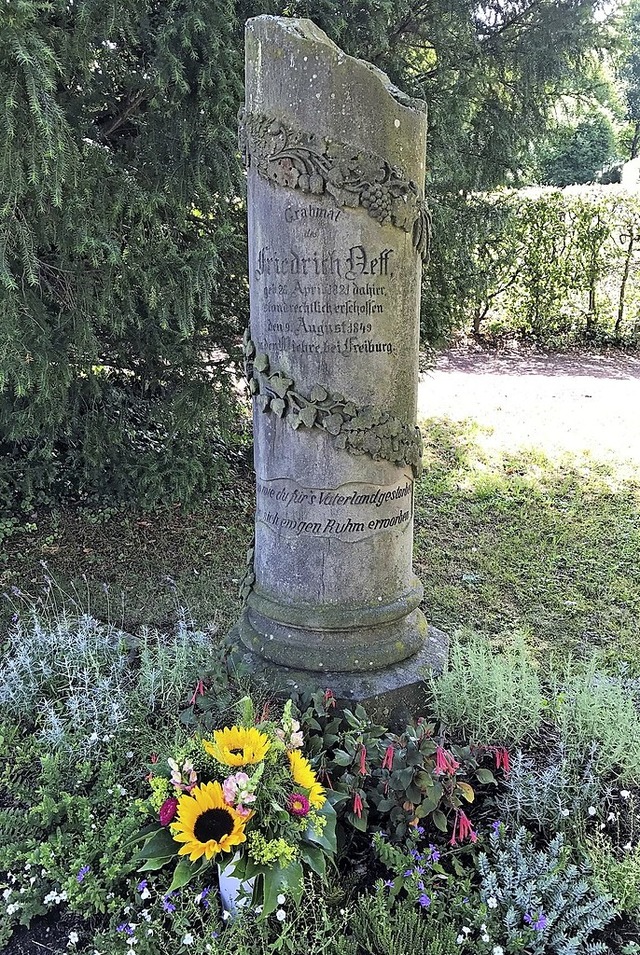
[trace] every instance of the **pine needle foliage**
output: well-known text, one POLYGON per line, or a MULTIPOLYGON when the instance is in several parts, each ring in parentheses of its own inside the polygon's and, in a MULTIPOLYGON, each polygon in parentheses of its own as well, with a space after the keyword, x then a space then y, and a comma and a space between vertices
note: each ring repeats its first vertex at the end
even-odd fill
POLYGON ((228 0, 156 3, 151 0, 13 0, 0 10, 0 432, 0 451, 18 460, 18 469, 0 475, 0 489, 37 503, 39 492, 92 490, 127 499, 134 492, 149 503, 166 495, 184 498, 211 482, 212 426, 223 429, 235 404, 228 369, 236 334, 246 319, 246 295, 242 278, 246 253, 242 227, 242 176, 235 143, 235 115, 241 94, 242 54, 236 41, 234 5, 228 0))

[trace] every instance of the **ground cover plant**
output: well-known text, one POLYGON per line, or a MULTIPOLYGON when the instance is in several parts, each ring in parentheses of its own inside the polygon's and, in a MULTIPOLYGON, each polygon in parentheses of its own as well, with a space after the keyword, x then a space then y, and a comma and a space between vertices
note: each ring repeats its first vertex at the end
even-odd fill
MULTIPOLYGON (((589 665, 543 672, 522 640, 497 653, 486 638, 469 635, 455 644, 448 673, 428 687, 430 696, 418 722, 395 734, 371 722, 364 710, 337 711, 331 689, 288 707, 256 696, 253 711, 246 700, 246 678, 223 649, 203 659, 204 634, 183 623, 173 631, 137 637, 88 617, 45 615, 41 609, 14 622, 0 667, 2 775, 0 779, 0 929, 7 953, 29 952, 21 926, 55 927, 54 937, 42 935, 53 952, 117 953, 170 951, 240 955, 307 950, 341 955, 425 951, 433 955, 523 953, 633 952, 637 925, 638 767, 612 745, 621 729, 631 755, 640 738, 637 722, 578 721, 572 698, 600 713, 609 705, 625 715, 629 680, 589 665), (195 768, 194 739, 222 745, 211 726, 231 726, 240 712, 254 736, 265 728, 289 751, 305 754, 313 781, 337 815, 337 865, 307 870, 297 894, 283 884, 267 908, 260 897, 229 921, 219 905, 216 868, 204 869, 183 885, 166 858, 135 855, 149 821, 149 775, 161 813, 167 801, 187 797, 195 768), (523 811, 523 779, 532 761, 537 772, 557 772, 563 835, 523 811), (463 672, 472 673, 469 699, 484 709, 489 735, 447 709, 463 672), (494 691, 530 666, 529 692, 544 701, 525 723, 518 679, 511 694, 494 691), (589 802, 564 800, 581 774, 592 774, 589 802), (59 719, 52 737, 52 712, 59 719)), ((249 806, 260 764, 246 764, 246 779, 230 797, 235 806, 240 793, 249 806)))

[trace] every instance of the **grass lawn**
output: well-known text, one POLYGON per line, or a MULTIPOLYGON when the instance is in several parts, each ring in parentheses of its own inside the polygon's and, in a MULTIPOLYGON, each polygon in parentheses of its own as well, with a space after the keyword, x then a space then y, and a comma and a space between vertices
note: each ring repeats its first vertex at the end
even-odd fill
MULTIPOLYGON (((600 647, 610 662, 627 661, 631 673, 640 675, 640 482, 619 465, 595 461, 586 456, 551 460, 533 449, 508 453, 488 449, 477 423, 431 419, 425 423, 425 472, 417 488, 415 522, 415 567, 425 586, 425 610, 431 622, 448 631, 469 628, 490 633, 498 642, 501 634, 520 630, 540 656, 578 654, 600 647)), ((127 508, 67 508, 39 515, 31 530, 21 530, 6 541, 0 573, 4 592, 14 587, 47 600, 67 594, 98 616, 107 616, 132 630, 142 624, 168 626, 179 608, 186 608, 199 626, 226 629, 240 610, 237 590, 252 533, 253 485, 250 476, 220 490, 218 497, 189 512, 171 504, 146 514, 127 508), (41 594, 46 573, 56 582, 52 595, 41 594)), ((11 613, 11 600, 3 612, 11 613)))

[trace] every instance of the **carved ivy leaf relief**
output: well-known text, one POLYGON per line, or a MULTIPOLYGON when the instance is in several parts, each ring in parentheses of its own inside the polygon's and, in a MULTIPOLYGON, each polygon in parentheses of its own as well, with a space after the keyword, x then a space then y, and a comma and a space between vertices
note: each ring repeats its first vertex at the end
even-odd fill
POLYGON ((278 120, 259 114, 248 114, 241 108, 239 115, 239 139, 246 166, 251 165, 263 178, 287 188, 296 189, 311 195, 329 195, 338 206, 354 208, 360 207, 381 224, 389 223, 411 234, 414 247, 424 260, 428 259, 431 236, 431 217, 426 203, 416 182, 406 177, 403 171, 375 153, 299 130, 294 130, 278 120))
POLYGON ((269 357, 263 353, 256 354, 255 345, 247 334, 244 341, 245 369, 250 391, 262 412, 271 411, 284 420, 294 429, 304 428, 321 428, 334 438, 334 446, 355 455, 367 454, 374 460, 386 460, 399 466, 411 466, 415 477, 420 475, 422 464, 422 441, 420 430, 373 406, 358 407, 339 392, 332 393, 320 383, 313 386, 308 397, 296 389, 295 382, 281 371, 271 369, 269 357))

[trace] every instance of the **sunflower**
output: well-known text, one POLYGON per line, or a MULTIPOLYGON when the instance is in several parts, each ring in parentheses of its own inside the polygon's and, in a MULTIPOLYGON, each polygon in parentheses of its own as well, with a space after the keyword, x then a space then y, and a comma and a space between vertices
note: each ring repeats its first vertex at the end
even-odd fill
POLYGON ((308 799, 311 806, 315 808, 321 808, 326 800, 325 791, 318 781, 314 773, 308 760, 295 750, 288 753, 290 768, 293 780, 298 785, 308 791, 308 799))
POLYGON ((254 728, 234 727, 214 731, 214 741, 203 740, 204 749, 219 762, 229 766, 241 766, 258 763, 262 761, 270 747, 269 739, 265 734, 254 728))
POLYGON ((225 802, 221 785, 217 781, 196 786, 189 795, 182 795, 178 801, 177 818, 171 825, 172 834, 175 841, 185 843, 179 850, 179 855, 188 855, 190 860, 195 861, 204 855, 208 861, 216 854, 227 851, 246 840, 245 827, 248 817, 243 817, 225 802))

